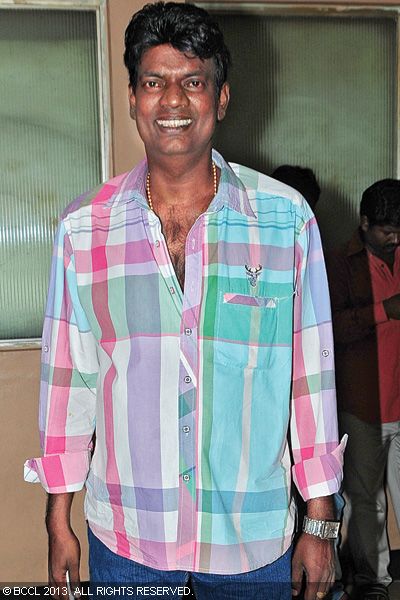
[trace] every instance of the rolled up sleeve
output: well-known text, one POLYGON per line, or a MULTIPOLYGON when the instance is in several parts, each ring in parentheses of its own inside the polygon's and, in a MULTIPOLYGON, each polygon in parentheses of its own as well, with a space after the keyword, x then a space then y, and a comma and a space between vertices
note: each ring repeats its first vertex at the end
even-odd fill
POLYGON ((338 431, 336 401, 334 367, 334 352, 329 294, 321 242, 315 217, 308 215, 299 224, 299 233, 296 245, 296 272, 294 314, 293 360, 291 430, 291 442, 293 461, 292 473, 295 484, 304 500, 333 494, 339 490, 343 474, 343 455, 347 439, 346 435, 338 444, 338 431))
POLYGON ((42 342, 41 378, 39 412, 39 428, 41 445, 43 456, 25 461, 24 480, 31 482, 40 482, 48 493, 60 493, 78 491, 83 487, 89 470, 93 435, 95 427, 96 389, 98 373, 97 351, 96 342, 79 299, 73 250, 65 222, 62 221, 57 232, 53 255, 42 342))

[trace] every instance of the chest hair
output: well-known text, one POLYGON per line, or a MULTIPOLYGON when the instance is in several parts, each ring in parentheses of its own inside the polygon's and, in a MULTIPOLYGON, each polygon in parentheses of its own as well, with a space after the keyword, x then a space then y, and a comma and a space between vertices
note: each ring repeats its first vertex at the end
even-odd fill
POLYGON ((163 233, 165 238, 170 256, 177 278, 182 290, 184 289, 185 273, 185 245, 187 236, 199 213, 188 214, 171 207, 163 214, 159 215, 161 220, 163 233))

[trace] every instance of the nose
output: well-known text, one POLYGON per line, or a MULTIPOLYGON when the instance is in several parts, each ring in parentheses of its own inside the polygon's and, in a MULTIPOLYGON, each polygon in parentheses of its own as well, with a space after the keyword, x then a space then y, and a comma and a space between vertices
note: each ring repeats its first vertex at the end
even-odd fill
POLYGON ((186 106, 189 104, 189 100, 187 96, 183 87, 177 83, 170 83, 164 87, 164 91, 161 98, 161 105, 164 106, 175 108, 182 106, 186 106))
POLYGON ((397 246, 400 244, 400 232, 391 232, 389 236, 389 240, 388 240, 390 245, 397 246))

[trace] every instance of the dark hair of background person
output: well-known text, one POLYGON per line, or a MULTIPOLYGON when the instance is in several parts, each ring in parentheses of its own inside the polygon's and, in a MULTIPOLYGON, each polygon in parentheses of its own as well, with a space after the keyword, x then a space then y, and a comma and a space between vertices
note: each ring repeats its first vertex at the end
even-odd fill
POLYGON ((271 177, 280 181, 292 187, 301 193, 306 200, 313 211, 317 202, 318 202, 321 190, 314 173, 310 168, 305 168, 298 166, 282 165, 277 167, 271 175, 271 177))
POLYGON ((400 180, 387 178, 376 182, 366 189, 363 193, 360 205, 360 216, 366 216, 370 226, 385 224, 400 227, 400 180))
POLYGON ((204 60, 213 58, 215 66, 215 80, 217 96, 218 98, 223 84, 227 79, 228 69, 231 63, 230 53, 224 42, 223 35, 218 25, 205 10, 191 4, 183 4, 172 2, 158 2, 154 4, 147 4, 141 10, 134 14, 125 32, 125 43, 124 62, 129 74, 129 82, 134 92, 137 84, 138 70, 143 53, 150 48, 164 44, 170 44, 177 50, 190 56, 194 56, 204 60))

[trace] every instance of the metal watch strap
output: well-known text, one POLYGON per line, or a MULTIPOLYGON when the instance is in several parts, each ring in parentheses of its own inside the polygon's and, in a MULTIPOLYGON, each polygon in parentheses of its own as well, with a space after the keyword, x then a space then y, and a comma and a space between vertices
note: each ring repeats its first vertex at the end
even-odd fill
POLYGON ((317 536, 322 539, 335 539, 338 537, 339 533, 340 522, 338 521, 319 520, 310 518, 306 516, 304 516, 302 531, 311 535, 317 536))

